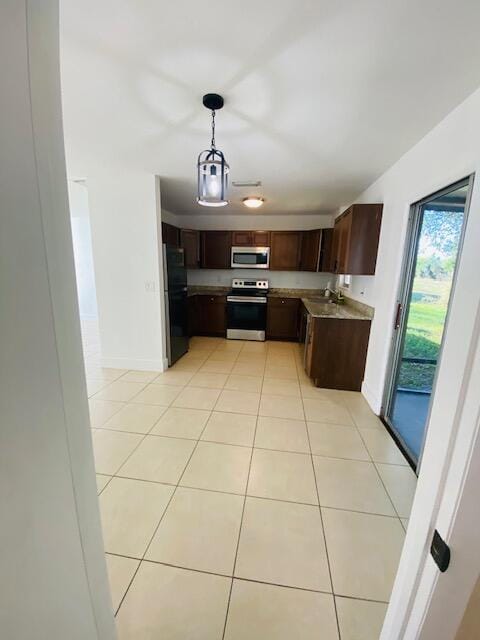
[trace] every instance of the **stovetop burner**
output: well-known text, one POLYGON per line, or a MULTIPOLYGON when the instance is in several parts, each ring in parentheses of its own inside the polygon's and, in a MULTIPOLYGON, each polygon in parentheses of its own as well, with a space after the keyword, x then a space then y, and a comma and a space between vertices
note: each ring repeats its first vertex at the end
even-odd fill
POLYGON ((232 289, 229 295, 242 296, 260 296, 265 297, 268 292, 269 284, 267 280, 256 280, 236 279, 232 279, 232 289))

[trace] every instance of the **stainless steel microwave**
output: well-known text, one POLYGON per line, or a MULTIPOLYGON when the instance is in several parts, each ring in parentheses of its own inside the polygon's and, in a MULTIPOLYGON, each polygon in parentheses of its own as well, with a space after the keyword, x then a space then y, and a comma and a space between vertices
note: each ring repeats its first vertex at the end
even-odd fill
POLYGON ((234 268, 257 269, 268 269, 269 265, 270 247, 231 247, 231 267, 234 268))

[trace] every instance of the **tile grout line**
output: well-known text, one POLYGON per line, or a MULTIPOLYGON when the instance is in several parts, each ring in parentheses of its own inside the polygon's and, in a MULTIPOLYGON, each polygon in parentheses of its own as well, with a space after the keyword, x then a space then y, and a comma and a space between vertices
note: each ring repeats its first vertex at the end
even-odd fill
MULTIPOLYGON (((136 576, 141 565, 141 561, 140 561, 130 581, 129 582, 125 591, 114 613, 115 618, 116 617, 125 598, 135 577, 136 576)), ((116 475, 131 456, 137 450, 140 445, 145 439, 148 434, 145 434, 138 444, 125 460, 124 460, 115 473, 108 484, 110 484, 111 480, 116 477, 122 477, 116 475)), ((162 518, 169 503, 174 492, 173 491, 171 496, 166 508, 162 514, 162 518)), ((104 550, 105 554, 106 552, 105 548, 104 550)))
POLYGON ((380 603, 389 605, 387 601, 377 600, 369 598, 360 598, 352 596, 334 593, 317 589, 312 589, 304 587, 295 586, 272 582, 263 581, 258 579, 248 578, 199 569, 161 561, 149 559, 142 559, 137 557, 124 555, 110 552, 106 552, 107 555, 133 560, 140 563, 143 562, 180 569, 184 571, 216 576, 223 578, 232 579, 245 582, 260 584, 298 591, 302 591, 316 594, 320 593, 325 595, 357 601, 380 603))
MULTIPOLYGON (((272 584, 279 587, 317 592, 313 590, 303 588, 277 584, 244 578, 235 578, 235 571, 237 560, 242 529, 244 520, 247 497, 250 497, 248 493, 248 485, 251 472, 254 450, 256 448, 263 450, 304 455, 309 455, 312 464, 318 503, 319 510, 329 571, 330 581, 332 591, 329 595, 333 597, 338 629, 338 617, 335 599, 337 597, 333 590, 333 586, 330 563, 324 525, 322 515, 314 463, 314 455, 312 451, 310 438, 305 413, 304 396, 300 390, 300 398, 304 417, 303 421, 306 429, 310 452, 287 451, 280 449, 269 449, 261 447, 255 447, 260 408, 260 404, 263 394, 266 375, 265 375, 268 358, 268 349, 267 356, 263 370, 263 375, 253 377, 261 377, 261 387, 259 393, 259 404, 256 416, 255 427, 251 451, 245 492, 243 496, 244 498, 236 549, 235 557, 232 575, 218 574, 214 572, 204 571, 158 561, 146 559, 145 557, 160 526, 162 521, 166 514, 174 497, 187 468, 200 442, 209 442, 220 445, 241 447, 246 449, 246 445, 233 444, 226 442, 219 442, 212 440, 201 440, 203 434, 214 412, 237 415, 249 415, 231 411, 217 411, 216 408, 219 398, 216 400, 213 408, 209 410, 209 415, 205 424, 199 435, 196 439, 188 438, 181 438, 160 434, 152 434, 151 432, 169 409, 174 408, 182 409, 182 407, 174 407, 172 406, 175 399, 165 407, 165 411, 152 426, 148 432, 144 434, 139 434, 136 432, 126 432, 143 436, 136 447, 127 457, 114 474, 110 478, 106 485, 102 489, 99 494, 106 488, 111 481, 113 477, 125 477, 118 475, 121 468, 133 454, 145 439, 149 435, 195 441, 195 445, 187 461, 178 481, 175 485, 168 483, 158 483, 154 481, 139 479, 137 480, 159 484, 163 484, 174 487, 172 494, 164 510, 152 536, 141 558, 134 558, 138 563, 137 568, 126 590, 116 611, 118 613, 140 567, 143 562, 149 562, 162 565, 174 567, 187 571, 193 571, 230 578, 231 582, 223 632, 223 636, 225 636, 233 587, 233 581, 236 579, 248 582, 258 582, 262 584, 272 584)), ((226 376, 225 382, 219 390, 221 395, 231 375, 236 375, 240 376, 249 374, 237 374, 232 371, 241 354, 243 353, 247 343, 244 343, 241 348, 237 353, 230 372, 226 376)), ((375 467, 378 475, 380 475, 375 462, 372 458, 359 429, 353 418, 353 425, 359 434, 362 441, 368 453, 370 461, 375 467)), ((168 385, 166 386, 181 387, 180 393, 185 389, 189 387, 196 388, 212 388, 210 387, 196 387, 190 383, 192 379, 199 371, 198 369, 192 372, 192 377, 186 385, 168 385)), ((391 497, 380 476, 380 480, 393 506, 396 516, 385 516, 393 518, 398 517, 403 528, 403 525, 391 497)), ((226 492, 196 487, 184 487, 200 491, 211 491, 233 495, 241 495, 243 494, 230 494, 230 492, 226 492)), ((300 364, 295 358, 295 366, 297 370, 297 377, 296 382, 301 388, 299 377, 299 370, 300 364)), ((354 600, 370 600, 363 598, 356 598, 349 596, 345 596, 338 594, 338 597, 348 598, 354 600)), ((141 393, 149 384, 155 384, 155 381, 148 382, 138 393, 141 393)), ((274 498, 266 498, 262 496, 258 496, 259 499, 272 500, 277 500, 274 498)), ((287 398, 293 398, 298 396, 287 396, 283 395, 278 397, 287 398)), ((345 408, 351 416, 350 405, 345 408)), ((213 352, 202 363, 208 362, 213 352)), ((124 432, 119 429, 111 429, 111 431, 124 432)), ((365 513, 369 515, 378 515, 367 512, 360 512, 358 513, 365 513)), ((353 511, 349 509, 338 509, 342 511, 353 511)), ((279 500, 281 502, 290 502, 295 503, 292 501, 279 500)), ((355 460, 350 458, 342 458, 346 460, 355 460)), ((126 374, 122 374, 118 379, 119 380, 126 374)), ((128 402, 123 402, 123 406, 130 403, 128 402)), ((293 380, 286 378, 287 381, 293 382, 293 380)), ((328 458, 333 456, 318 456, 328 458)), ((336 509, 336 507, 327 507, 330 509, 336 509)), ((114 555, 122 556, 120 554, 109 554, 114 555)), ((382 602, 373 600, 371 602, 382 602)), ((206 371, 205 373, 215 373, 206 371)), ((97 427, 96 428, 101 429, 104 427, 97 427)), ((269 395, 278 395, 276 394, 266 394, 269 395)), ((298 504, 308 504, 306 503, 297 503, 298 504)), ((231 391, 240 391, 232 389, 231 391)), ((343 405, 347 403, 338 403, 343 405)), ((154 405, 157 406, 165 406, 163 405, 154 405)), ((109 422, 110 418, 105 422, 109 422)), ((241 389, 240 392, 245 392, 241 389)), ((136 397, 135 395, 132 400, 136 397)))
MULTIPOLYGON (((261 391, 257 412, 254 434, 251 451, 249 466, 245 488, 245 492, 241 516, 234 561, 232 569, 232 574, 230 588, 225 616, 222 638, 224 640, 226 631, 234 582, 235 578, 235 573, 242 530, 246 504, 253 456, 259 415, 258 414, 260 406, 261 396, 261 391)), ((264 375, 262 378, 262 390, 263 388, 264 375)))
MULTIPOLYGON (((146 546, 136 570, 129 583, 125 591, 115 612, 115 616, 117 615, 137 574, 141 564, 145 561, 145 557, 158 530, 169 507, 177 490, 184 473, 198 446, 200 440, 198 439, 189 457, 166 505, 155 528, 151 537, 146 546)), ((208 421, 207 420, 200 435, 202 435, 208 421)))
MULTIPOLYGON (((352 419, 354 423, 358 433, 369 455, 374 468, 382 486, 388 497, 394 511, 399 521, 402 528, 405 532, 401 518, 394 503, 393 499, 378 470, 376 461, 373 458, 371 454, 363 437, 362 433, 360 429, 357 425, 353 414, 347 405, 347 410, 352 419)), ((399 466, 404 466, 402 465, 396 465, 399 466)))
MULTIPOLYGON (((179 485, 180 488, 217 493, 224 495, 239 496, 244 496, 261 500, 276 502, 281 502, 291 504, 296 504, 304 506, 309 506, 318 507, 318 503, 312 503, 295 501, 284 498, 276 498, 246 493, 237 493, 229 491, 224 491, 217 489, 213 489, 188 485, 179 485)), ((387 515, 374 512, 364 511, 356 509, 350 509, 327 505, 320 505, 325 509, 367 515, 380 516, 393 519, 398 519, 398 515, 387 515)), ((118 478, 153 484, 158 484, 171 487, 176 487, 177 485, 173 483, 150 480, 142 478, 116 474, 109 479, 118 478)), ((256 447, 249 447, 252 449, 259 449, 256 447)), ((198 441, 201 443, 207 441, 198 441)))
MULTIPOLYGON (((328 549, 327 539, 320 500, 313 456, 312 451, 309 430, 308 432, 308 425, 306 428, 308 441, 310 450, 310 458, 318 503, 318 508, 321 526, 322 527, 323 539, 325 550, 332 594, 332 598, 334 609, 338 638, 341 640, 341 636, 338 612, 334 590, 331 565, 328 549)), ((302 397, 302 406, 305 422, 307 424, 304 402, 302 397)))
POLYGON ((328 596, 333 596, 339 598, 344 598, 347 600, 359 600, 362 602, 376 602, 380 604, 388 604, 387 600, 374 600, 371 598, 357 598, 353 596, 344 595, 340 593, 333 593, 330 591, 323 591, 319 589, 310 589, 306 587, 299 587, 287 584, 281 584, 277 582, 267 582, 264 580, 260 580, 253 578, 244 578, 240 576, 232 576, 225 573, 218 573, 214 571, 208 571, 204 569, 198 569, 168 562, 163 562, 160 560, 152 560, 149 558, 144 559, 131 556, 122 555, 121 553, 113 553, 110 551, 105 551, 106 555, 113 556, 117 558, 124 558, 128 560, 133 560, 137 562, 148 562, 152 564, 160 565, 166 567, 170 567, 184 571, 190 571, 194 573, 199 573, 210 576, 217 576, 220 578, 239 580, 243 582, 252 582, 256 584, 262 584, 283 589, 291 589, 295 591, 306 591, 309 593, 321 593, 328 596))
MULTIPOLYGON (((381 464, 392 467, 407 468, 406 465, 382 462, 373 460, 369 454, 369 459, 337 456, 314 453, 310 454, 310 452, 287 449, 278 449, 270 447, 264 447, 256 446, 254 447, 261 450, 302 455, 307 456, 312 455, 315 457, 356 462, 362 462, 370 464, 381 464)), ((97 430, 109 431, 115 433, 127 433, 133 435, 142 435, 163 438, 192 441, 196 441, 198 438, 189 438, 185 436, 171 435, 167 434, 151 433, 153 429, 164 416, 166 411, 156 422, 149 432, 143 433, 108 427, 94 427, 97 430)), ((218 413, 237 416, 256 417, 255 414, 251 414, 228 411, 219 411, 215 409, 210 410, 204 409, 196 409, 168 406, 170 407, 161 407, 167 410, 172 409, 208 411, 212 413, 218 413)), ((250 448, 254 445, 244 445, 236 443, 206 439, 200 441, 229 446, 244 448, 250 448)), ((264 417, 282 420, 285 418, 277 418, 273 416, 266 416, 258 415, 258 419, 264 417)), ((293 421, 305 423, 305 420, 291 419, 293 421)), ((335 423, 317 423, 309 420, 315 424, 322 424, 329 425, 335 423)), ((356 430, 352 427, 346 426, 347 429, 356 430)), ((112 475, 104 473, 103 475, 112 475)))

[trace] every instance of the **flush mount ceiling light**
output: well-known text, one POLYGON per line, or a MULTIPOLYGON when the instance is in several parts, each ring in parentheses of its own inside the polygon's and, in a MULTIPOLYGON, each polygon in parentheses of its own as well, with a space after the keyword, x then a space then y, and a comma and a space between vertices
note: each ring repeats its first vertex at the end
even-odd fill
POLYGON ((216 148, 215 141, 215 115, 216 111, 222 108, 224 104, 222 96, 215 94, 207 94, 203 96, 203 105, 212 112, 212 131, 211 146, 209 150, 203 151, 199 154, 197 164, 198 188, 197 203, 203 206, 217 207, 228 205, 227 194, 229 167, 222 152, 216 148))
POLYGON ((251 208, 258 208, 263 205, 264 201, 265 201, 264 198, 257 196, 250 196, 243 199, 243 203, 246 207, 251 208))

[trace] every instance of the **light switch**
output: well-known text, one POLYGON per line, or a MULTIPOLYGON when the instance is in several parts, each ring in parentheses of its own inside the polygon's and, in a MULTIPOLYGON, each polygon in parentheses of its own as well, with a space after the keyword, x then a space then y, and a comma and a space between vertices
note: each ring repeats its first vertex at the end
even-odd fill
POLYGON ((153 281, 145 281, 145 291, 148 292, 155 292, 155 282, 153 281))

